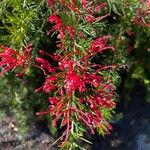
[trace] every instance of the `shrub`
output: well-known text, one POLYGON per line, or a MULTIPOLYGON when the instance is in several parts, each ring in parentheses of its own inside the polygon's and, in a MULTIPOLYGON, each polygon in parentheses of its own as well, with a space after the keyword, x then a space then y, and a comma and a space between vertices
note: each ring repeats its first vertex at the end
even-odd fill
MULTIPOLYGON (((2 39, 0 39, 1 45, 0 61, 1 75, 5 75, 13 71, 18 77, 25 76, 26 80, 30 80, 39 76, 36 83, 42 83, 34 92, 42 92, 48 95, 48 99, 47 110, 35 113, 38 115, 50 115, 51 119, 51 126, 59 125, 63 129, 61 137, 59 139, 61 149, 80 147, 77 139, 88 141, 84 137, 84 133, 89 129, 93 135, 96 131, 101 135, 109 134, 112 127, 109 123, 112 118, 113 109, 115 109, 116 89, 119 85, 120 81, 119 71, 123 69, 130 69, 131 61, 138 60, 141 52, 144 60, 148 58, 147 51, 149 43, 144 39, 149 37, 149 1, 127 0, 104 1, 72 0, 68 1, 64 0, 57 1, 53 0, 43 1, 33 1, 29 0, 25 1, 20 0, 10 1, 4 0, 1 2, 1 27, 0 32, 2 39)), ((42 99, 39 104, 44 105, 42 99)), ((33 102, 32 106, 37 105, 33 102)))

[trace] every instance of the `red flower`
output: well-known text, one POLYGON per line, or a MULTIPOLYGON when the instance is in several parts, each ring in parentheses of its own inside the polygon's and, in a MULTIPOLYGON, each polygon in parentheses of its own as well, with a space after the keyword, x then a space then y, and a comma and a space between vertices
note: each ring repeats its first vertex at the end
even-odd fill
POLYGON ((51 66, 48 61, 42 58, 37 57, 35 60, 38 64, 40 64, 40 66, 38 65, 34 65, 43 71, 44 75, 47 75, 45 69, 50 73, 50 72, 54 72, 57 70, 55 68, 51 67, 51 66))
POLYGON ((63 23, 59 17, 57 16, 59 15, 53 15, 49 17, 48 20, 51 24, 55 23, 57 25, 53 26, 55 27, 51 29, 49 33, 50 35, 51 31, 55 30, 53 29, 57 30, 60 30, 63 25, 63 23))
POLYGON ((65 6, 68 7, 68 8, 76 13, 80 13, 80 12, 77 7, 77 2, 75 0, 71 0, 71 3, 70 3, 65 0, 60 0, 60 3, 65 6))
POLYGON ((59 79, 55 76, 48 76, 50 77, 46 77, 46 79, 42 87, 39 88, 34 91, 36 92, 40 92, 38 91, 42 90, 46 93, 50 93, 50 91, 56 89, 57 87, 55 84, 55 82, 59 79))
POLYGON ((21 66, 21 71, 17 74, 15 75, 19 76, 23 75, 26 70, 28 67, 31 61, 31 56, 30 52, 32 48, 32 45, 28 45, 24 50, 23 53, 17 51, 13 49, 6 47, 1 47, 2 51, 0 53, 0 58, 1 58, 0 62, 0 66, 2 69, 0 75, 0 76, 9 71, 15 69, 19 67, 20 68, 21 66))
POLYGON ((57 0, 48 0, 48 6, 54 8, 55 2, 57 0))
POLYGON ((81 4, 82 4, 84 9, 85 9, 86 12, 84 16, 86 17, 84 17, 87 22, 92 22, 99 21, 109 16, 111 14, 107 14, 103 16, 99 17, 94 17, 94 13, 96 13, 101 10, 101 9, 106 7, 107 5, 107 3, 103 3, 96 6, 94 5, 93 1, 88 2, 88 0, 81 0, 81 4))
POLYGON ((75 33, 74 34, 74 30, 72 26, 68 26, 64 25, 62 21, 58 16, 58 15, 55 14, 55 15, 50 16, 48 19, 49 22, 51 23, 55 23, 55 26, 47 33, 49 34, 55 30, 59 32, 58 38, 60 39, 64 38, 65 34, 67 34, 71 37, 73 38, 75 33))
POLYGON ((94 128, 99 126, 102 119, 101 113, 100 113, 99 109, 95 109, 94 111, 90 112, 91 111, 86 112, 84 109, 84 111, 79 109, 75 107, 70 107, 73 112, 74 110, 74 114, 75 112, 78 118, 78 121, 82 122, 87 125, 90 129, 92 134, 94 134, 94 128), (93 112, 95 113, 92 113, 93 112))
POLYGON ((48 99, 50 103, 50 104, 54 105, 58 105, 56 104, 60 101, 59 100, 56 96, 56 98, 49 97, 49 99, 48 99))
POLYGON ((94 108, 92 107, 97 106, 99 109, 101 107, 112 108, 116 105, 115 104, 112 100, 110 96, 109 93, 107 93, 109 96, 105 95, 105 98, 103 95, 99 94, 98 94, 91 98, 93 99, 89 100, 91 103, 91 107, 94 108))
POLYGON ((76 90, 79 89, 79 92, 83 92, 85 89, 85 87, 84 82, 83 82, 81 77, 74 72, 68 72, 66 75, 65 83, 65 87, 66 91, 67 92, 69 96, 76 90))
POLYGON ((83 74, 84 81, 86 84, 90 84, 94 86, 96 88, 99 86, 102 80, 102 77, 94 74, 85 74, 84 76, 83 74))
POLYGON ((107 45, 108 39, 109 38, 112 36, 105 36, 103 37, 97 38, 96 40, 92 41, 91 45, 90 46, 89 51, 91 54, 92 55, 95 53, 102 52, 108 49, 115 49, 112 47, 107 45))
POLYGON ((73 72, 74 68, 76 65, 76 63, 72 60, 61 60, 63 61, 59 62, 59 69, 63 71, 63 70, 67 70, 71 72, 73 72))
POLYGON ((69 34, 71 38, 73 38, 75 34, 74 29, 72 26, 67 26, 66 29, 67 29, 69 34))
POLYGON ((150 10, 146 10, 138 9, 136 15, 136 19, 135 17, 134 23, 138 24, 142 26, 150 27, 150 19, 148 16, 149 16, 150 12, 150 10), (147 19, 143 19, 147 17, 149 18, 149 20, 147 19))
POLYGON ((150 27, 150 16, 149 18, 150 12, 150 0, 141 0, 141 2, 142 8, 139 8, 136 13, 136 16, 134 20, 134 23, 138 24, 142 26, 150 27))
POLYGON ((86 8, 87 7, 88 1, 86 0, 81 0, 82 5, 86 8))

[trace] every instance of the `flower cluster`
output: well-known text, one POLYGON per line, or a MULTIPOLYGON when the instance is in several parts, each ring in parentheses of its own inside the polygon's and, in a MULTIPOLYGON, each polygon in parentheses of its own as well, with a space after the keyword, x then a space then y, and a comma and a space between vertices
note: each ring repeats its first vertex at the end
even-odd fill
POLYGON ((106 8, 107 4, 108 3, 105 3, 99 4, 95 6, 94 3, 94 1, 83 0, 81 1, 85 12, 84 11, 85 15, 84 17, 87 22, 92 22, 99 21, 109 16, 109 14, 107 14, 103 16, 95 17, 94 14, 98 12, 103 8, 106 8))
POLYGON ((61 139, 63 141, 61 146, 64 146, 71 135, 73 128, 74 130, 73 122, 81 124, 85 124, 91 131, 91 133, 94 133, 96 128, 102 128, 102 124, 107 128, 104 128, 105 132, 109 133, 110 126, 101 113, 101 109, 106 108, 104 109, 110 110, 115 107, 114 98, 114 94, 115 88, 112 82, 108 79, 103 76, 101 71, 110 68, 114 68, 115 65, 106 66, 102 66, 98 64, 92 63, 91 60, 97 53, 101 53, 107 50, 114 50, 113 47, 108 45, 108 41, 111 36, 107 36, 99 37, 93 40, 87 42, 88 47, 84 48, 80 45, 79 41, 76 40, 76 36, 81 35, 85 36, 79 36, 81 41, 85 41, 86 37, 86 33, 83 32, 85 31, 77 28, 84 22, 91 24, 100 20, 108 15, 99 17, 94 17, 94 13, 99 11, 103 8, 106 7, 106 3, 99 4, 95 6, 94 2, 90 2, 83 0, 79 3, 83 5, 82 9, 75 0, 68 1, 60 0, 60 6, 61 4, 65 10, 66 7, 66 14, 70 14, 67 12, 73 11, 73 16, 78 24, 78 26, 74 23, 69 23, 73 26, 67 24, 61 16, 55 10, 54 5, 50 5, 55 1, 48 1, 51 8, 52 6, 53 14, 47 19, 52 25, 54 22, 54 27, 47 33, 57 32, 59 41, 58 47, 58 51, 53 54, 47 53, 40 49, 40 54, 44 55, 49 56, 50 59, 57 61, 57 66, 52 66, 49 61, 41 57, 36 58, 37 67, 40 68, 45 76, 45 81, 41 87, 35 90, 37 92, 42 91, 50 95, 49 99, 49 110, 45 112, 38 112, 37 115, 46 114, 50 114, 53 118, 52 125, 55 126, 58 120, 61 121, 61 127, 66 127, 61 139))
POLYGON ((2 68, 1 71, 0 76, 1 76, 5 73, 6 73, 11 70, 18 68, 21 68, 21 71, 15 75, 20 76, 22 76, 30 64, 31 60, 31 53, 30 53, 32 49, 32 45, 28 45, 21 54, 20 52, 19 52, 13 49, 6 47, 1 47, 0 60, 0 67, 2 68))
MULTIPOLYGON (((72 120, 80 122, 86 124, 90 129, 93 134, 94 132, 94 128, 99 127, 103 119, 99 110, 103 107, 110 109, 115 107, 115 103, 113 101, 114 92, 115 88, 111 83, 105 83, 104 77, 98 74, 94 73, 93 69, 89 70, 88 65, 87 67, 72 61, 67 59, 66 61, 62 60, 61 62, 59 59, 59 66, 51 68, 57 72, 47 75, 45 81, 41 87, 35 90, 37 92, 41 90, 48 94, 54 93, 53 97, 50 96, 49 99, 50 104, 48 113, 54 116, 53 125, 56 125, 56 123, 60 118, 61 122, 61 126, 67 126, 66 130, 63 135, 65 136, 64 143, 63 141, 62 147, 66 141, 69 135, 69 133, 72 127, 72 120)), ((49 70, 49 66, 48 64, 46 70, 49 70)), ((43 114, 42 112, 37 114, 43 114)), ((86 62, 81 62, 84 64, 86 62)), ((44 65, 42 69, 44 69, 44 65)))

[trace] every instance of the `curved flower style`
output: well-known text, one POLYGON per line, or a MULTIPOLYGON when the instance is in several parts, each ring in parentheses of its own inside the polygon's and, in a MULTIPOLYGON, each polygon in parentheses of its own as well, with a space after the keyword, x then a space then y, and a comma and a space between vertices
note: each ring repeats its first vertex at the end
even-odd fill
POLYGON ((90 55, 96 54, 96 53, 105 51, 106 49, 110 49, 114 50, 115 49, 111 46, 108 46, 107 43, 109 38, 111 38, 111 36, 103 36, 105 37, 100 37, 91 42, 90 49, 89 47, 89 52, 93 54, 90 55))
POLYGON ((70 37, 73 38, 75 33, 74 34, 74 30, 72 26, 68 26, 64 25, 64 24, 60 18, 59 19, 58 15, 55 14, 55 15, 50 16, 48 19, 49 22, 51 23, 55 23, 55 25, 48 33, 48 35, 52 32, 56 30, 57 31, 59 32, 58 38, 60 39, 64 38, 66 33, 69 34, 70 37))
POLYGON ((111 14, 107 14, 103 16, 95 17, 94 14, 95 13, 99 12, 101 9, 106 8, 107 4, 108 3, 102 3, 95 6, 94 1, 85 0, 81 0, 81 3, 83 6, 85 13, 84 12, 85 16, 84 19, 88 22, 92 22, 90 23, 97 21, 99 21, 109 16, 111 14))
POLYGON ((6 47, 1 47, 2 51, 0 53, 0 59, 1 57, 0 64, 1 69, 2 67, 0 75, 1 76, 7 72, 14 69, 19 68, 17 67, 21 68, 21 71, 15 75, 18 76, 22 76, 28 67, 31 61, 31 53, 30 53, 32 49, 32 45, 28 45, 24 50, 23 53, 21 53, 13 49, 6 47))
POLYGON ((35 92, 40 92, 38 91, 42 90, 46 93, 50 93, 50 91, 55 89, 58 87, 54 84, 57 80, 57 77, 55 76, 51 76, 47 77, 43 86, 38 89, 35 90, 35 92))

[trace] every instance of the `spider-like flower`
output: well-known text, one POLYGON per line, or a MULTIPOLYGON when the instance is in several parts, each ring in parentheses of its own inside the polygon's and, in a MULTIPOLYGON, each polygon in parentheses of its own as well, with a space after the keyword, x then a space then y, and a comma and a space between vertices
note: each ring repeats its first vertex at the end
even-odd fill
POLYGON ((114 50, 115 49, 111 46, 108 46, 107 43, 108 43, 108 39, 112 37, 110 36, 103 36, 105 37, 100 37, 92 41, 90 47, 89 46, 89 51, 91 54, 91 55, 95 54, 99 52, 102 52, 108 49, 110 49, 114 50))
POLYGON ((149 18, 150 12, 150 0, 141 0, 141 2, 142 8, 138 8, 136 14, 136 18, 135 16, 134 23, 137 24, 138 24, 142 26, 150 27, 150 16, 149 18))
POLYGON ((32 45, 28 45, 24 50, 22 53, 15 50, 11 48, 1 46, 3 47, 1 47, 0 58, 0 63, 1 71, 0 76, 1 76, 11 70, 13 70, 17 68, 21 68, 20 69, 19 73, 16 74, 16 76, 22 76, 25 72, 30 64, 31 60, 31 53, 30 53, 32 49, 32 45))
POLYGON ((72 26, 68 26, 64 24, 62 20, 59 18, 57 14, 55 14, 51 16, 48 18, 48 21, 51 23, 55 23, 55 25, 48 33, 48 35, 52 33, 50 32, 58 31, 59 33, 58 38, 61 39, 65 37, 65 34, 67 34, 72 38, 73 38, 75 33, 74 34, 74 30, 72 26))
POLYGON ((55 2, 57 0, 48 0, 48 6, 54 8, 55 2))
POLYGON ((50 76, 46 77, 46 79, 42 87, 39 88, 34 91, 36 92, 40 92, 38 91, 42 90, 46 93, 50 93, 50 91, 56 89, 57 87, 55 84, 56 80, 57 82, 57 77, 55 76, 50 76))

